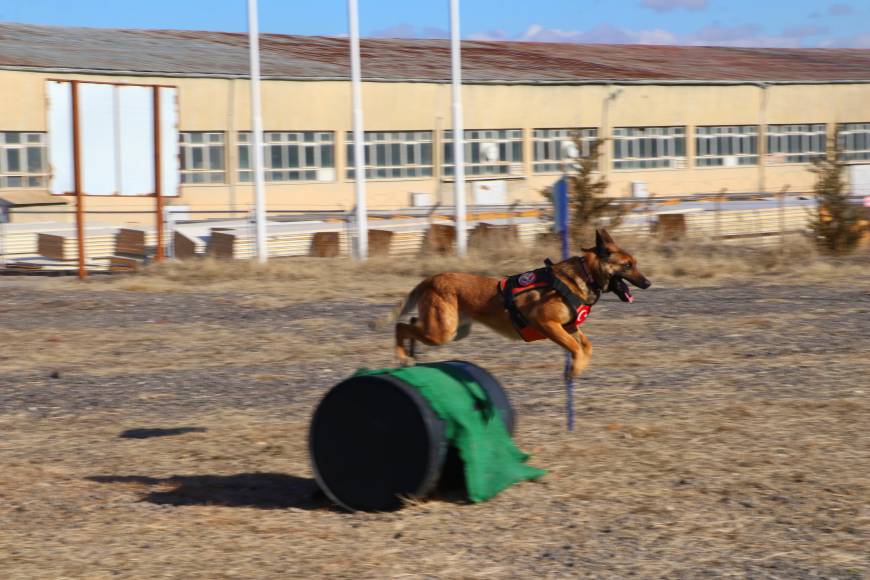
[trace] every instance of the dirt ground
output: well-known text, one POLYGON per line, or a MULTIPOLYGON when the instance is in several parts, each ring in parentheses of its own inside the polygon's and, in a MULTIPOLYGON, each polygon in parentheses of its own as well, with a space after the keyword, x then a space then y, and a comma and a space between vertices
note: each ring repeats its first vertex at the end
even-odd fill
MULTIPOLYGON (((653 286, 628 306, 607 295, 583 327, 596 345, 592 365, 576 386, 577 427, 565 432, 561 352, 553 344, 509 342, 477 326, 467 340, 421 353, 423 361, 464 357, 491 371, 507 389, 520 417, 516 441, 548 475, 510 488, 489 502, 471 505, 453 498, 436 498, 384 514, 346 513, 333 508, 318 491, 307 462, 307 424, 319 397, 359 367, 391 366, 390 330, 370 330, 367 322, 385 314, 426 269, 463 264, 355 268, 340 262, 295 262, 270 271, 210 264, 158 270, 151 275, 95 280, 0 278, 0 576, 4 578, 365 578, 576 577, 605 578, 868 578, 870 569, 870 264, 865 257, 832 265, 772 264, 753 257, 730 276, 713 275, 726 258, 698 255, 675 266, 667 255, 648 262, 653 286)), ((506 274, 539 264, 522 257, 487 265, 506 274)))

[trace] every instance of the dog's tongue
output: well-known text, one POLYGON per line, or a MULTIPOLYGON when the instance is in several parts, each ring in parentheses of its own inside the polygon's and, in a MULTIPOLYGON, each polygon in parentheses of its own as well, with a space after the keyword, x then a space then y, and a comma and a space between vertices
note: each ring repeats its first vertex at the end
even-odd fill
POLYGON ((634 299, 629 287, 623 280, 619 280, 618 284, 620 290, 623 294, 627 302, 632 303, 634 299))

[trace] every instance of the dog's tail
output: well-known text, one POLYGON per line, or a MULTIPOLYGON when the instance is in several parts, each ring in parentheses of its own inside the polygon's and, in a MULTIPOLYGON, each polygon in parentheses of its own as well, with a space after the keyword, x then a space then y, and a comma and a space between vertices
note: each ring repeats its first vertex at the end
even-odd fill
POLYGON ((421 282, 404 298, 400 301, 390 313, 385 316, 375 320, 372 320, 369 324, 370 329, 375 330, 379 330, 394 322, 400 318, 412 312, 417 306, 423 283, 421 282))

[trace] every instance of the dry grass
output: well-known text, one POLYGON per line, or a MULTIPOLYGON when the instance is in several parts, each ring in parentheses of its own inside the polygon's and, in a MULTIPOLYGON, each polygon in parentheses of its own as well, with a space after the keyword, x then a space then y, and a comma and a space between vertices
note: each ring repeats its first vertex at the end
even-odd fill
MULTIPOLYGON (((112 279, 95 279, 89 289, 126 290, 136 292, 243 292, 252 305, 280 306, 318 299, 345 299, 351 294, 357 298, 375 301, 398 298, 413 287, 413 281, 444 271, 462 271, 486 275, 501 276, 540 266, 544 258, 559 256, 557 247, 543 245, 536 247, 512 246, 472 252, 467 259, 445 256, 430 256, 419 258, 375 258, 362 265, 346 258, 325 259, 307 258, 275 259, 265 266, 252 261, 221 261, 210 259, 182 262, 174 261, 152 266, 139 273, 112 279)), ((638 257, 641 270, 657 284, 688 286, 707 286, 742 280, 788 282, 796 283, 835 279, 842 280, 862 275, 870 268, 870 254, 863 252, 842 259, 820 255, 805 241, 790 242, 783 254, 777 249, 760 249, 735 246, 692 244, 661 244, 644 239, 627 239, 622 244, 638 257)))
POLYGON ((389 334, 366 331, 369 311, 381 311, 425 274, 454 269, 503 274, 536 265, 547 252, 483 257, 369 262, 296 260, 269 264, 200 262, 161 265, 138 275, 88 281, 5 281, 0 313, 0 578, 428 578, 583 577, 700 578, 719 577, 860 579, 870 574, 870 437, 870 409, 866 392, 868 324, 866 257, 828 263, 801 251, 784 258, 727 250, 652 248, 634 246, 655 286, 629 308, 608 299, 586 325, 596 348, 592 366, 577 386, 577 430, 564 431, 560 352, 543 343, 513 345, 476 328, 469 340, 423 354, 430 359, 472 358, 501 378, 519 410, 518 442, 549 475, 508 489, 490 502, 472 506, 441 497, 386 514, 348 514, 335 510, 315 491, 305 445, 309 417, 323 391, 361 364, 390 364, 389 334), (177 429, 174 435, 141 439, 118 436, 133 428, 177 429), (794 282, 794 293, 771 284, 794 282))

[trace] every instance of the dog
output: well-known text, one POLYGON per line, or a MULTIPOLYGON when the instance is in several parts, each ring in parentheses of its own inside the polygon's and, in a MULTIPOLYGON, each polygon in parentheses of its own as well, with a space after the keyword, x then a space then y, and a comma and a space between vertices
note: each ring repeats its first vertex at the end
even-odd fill
POLYGON ((624 302, 632 302, 633 298, 626 281, 641 289, 649 288, 651 283, 638 269, 636 260, 631 254, 620 248, 605 229, 596 230, 596 246, 581 251, 581 255, 553 264, 547 260, 547 267, 503 279, 453 272, 437 274, 424 280, 414 288, 392 313, 390 320, 400 319, 417 309, 418 315, 408 323, 398 322, 395 326, 395 356, 402 365, 414 364, 415 340, 430 346, 442 345, 468 336, 473 322, 482 323, 507 338, 529 341, 548 338, 572 354, 572 364, 565 375, 577 378, 590 363, 593 343, 578 328, 603 293, 611 292, 624 302))

